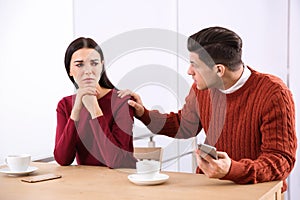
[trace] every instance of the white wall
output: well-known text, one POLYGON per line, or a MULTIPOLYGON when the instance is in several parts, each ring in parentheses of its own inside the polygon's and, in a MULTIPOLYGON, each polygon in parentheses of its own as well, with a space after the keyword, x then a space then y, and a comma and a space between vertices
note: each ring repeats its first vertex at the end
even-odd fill
POLYGON ((4 157, 8 154, 17 153, 28 153, 32 154, 34 159, 52 155, 54 142, 56 123, 56 106, 59 100, 64 96, 73 92, 73 87, 66 74, 63 62, 65 49, 73 37, 73 11, 72 0, 66 0, 62 1, 58 0, 45 1, 33 0, 0 0, 0 72, 0 163, 3 164, 4 157))
POLYGON ((296 163, 295 167, 292 172, 289 179, 289 189, 288 187, 289 192, 288 194, 289 200, 293 200, 300 199, 300 190, 299 192, 300 184, 300 161, 299 163, 300 157, 300 89, 299 85, 300 83, 299 79, 300 71, 300 60, 299 56, 300 48, 299 43, 300 45, 300 0, 291 0, 290 3, 290 45, 289 73, 290 79, 289 81, 291 90, 294 96, 296 111, 296 126, 298 142, 298 147, 296 163))

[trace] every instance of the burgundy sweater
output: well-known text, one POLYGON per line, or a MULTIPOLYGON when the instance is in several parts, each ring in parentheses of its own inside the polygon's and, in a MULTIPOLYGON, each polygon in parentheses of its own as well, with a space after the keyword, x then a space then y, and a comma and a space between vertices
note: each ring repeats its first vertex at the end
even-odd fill
POLYGON ((57 110, 57 124, 55 144, 54 155, 56 161, 61 165, 70 165, 76 156, 77 164, 90 165, 107 166, 111 168, 127 167, 134 168, 136 160, 133 156, 133 139, 132 135, 133 119, 133 109, 127 105, 128 98, 124 98, 122 99, 118 97, 115 88, 98 100, 98 102, 103 112, 103 116, 93 119, 92 119, 87 109, 83 107, 80 114, 80 119, 76 122, 70 118, 73 105, 75 99, 75 95, 65 97, 58 103, 57 110))
MULTIPOLYGON (((284 185, 281 191, 285 191, 287 187, 285 180, 293 169, 297 145, 295 127, 295 115, 294 104, 291 93, 284 83, 278 78, 274 76, 260 73, 251 69, 251 75, 244 85, 236 91, 230 94, 225 94, 216 89, 212 89, 200 91, 196 89, 196 85, 193 85, 188 96, 186 98, 186 102, 183 108, 176 113, 161 114, 157 111, 149 111, 145 109, 144 115, 140 119, 152 132, 178 138, 189 138, 198 134, 201 129, 204 129, 206 136, 206 143, 213 145, 220 151, 226 152, 232 160, 231 168, 228 174, 221 179, 230 180, 242 184, 263 182, 275 180, 284 180, 284 185)), ((201 172, 198 168, 196 172, 201 172)))

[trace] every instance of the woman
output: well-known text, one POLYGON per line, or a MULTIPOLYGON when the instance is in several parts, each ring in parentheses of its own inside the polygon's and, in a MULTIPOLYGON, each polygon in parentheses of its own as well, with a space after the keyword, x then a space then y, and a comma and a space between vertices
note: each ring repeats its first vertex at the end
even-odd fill
POLYGON ((61 165, 69 165, 74 161, 75 155, 78 164, 89 165, 107 166, 111 168, 128 167, 135 167, 136 160, 133 156, 133 140, 132 136, 133 120, 133 111, 127 104, 128 99, 121 99, 117 97, 117 91, 107 77, 104 66, 104 59, 102 51, 98 44, 93 39, 81 37, 73 41, 66 50, 65 57, 65 66, 67 73, 77 90, 75 95, 65 97, 58 103, 57 110, 57 125, 54 154, 55 160, 61 165))

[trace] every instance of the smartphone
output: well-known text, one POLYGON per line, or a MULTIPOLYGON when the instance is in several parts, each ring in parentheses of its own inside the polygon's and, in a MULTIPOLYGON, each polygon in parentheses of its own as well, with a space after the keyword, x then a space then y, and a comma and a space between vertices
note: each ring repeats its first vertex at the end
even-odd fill
POLYGON ((44 175, 40 175, 32 176, 21 179, 21 181, 31 183, 39 182, 44 181, 60 178, 62 177, 61 175, 51 174, 42 174, 44 175))
POLYGON ((213 158, 217 160, 218 159, 217 152, 216 148, 212 146, 205 144, 199 144, 198 147, 198 149, 205 153, 209 155, 213 158))

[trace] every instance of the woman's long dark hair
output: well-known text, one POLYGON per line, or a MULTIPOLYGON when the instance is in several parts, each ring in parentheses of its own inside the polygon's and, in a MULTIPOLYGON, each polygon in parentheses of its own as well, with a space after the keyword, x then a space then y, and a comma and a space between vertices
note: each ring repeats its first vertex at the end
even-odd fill
MULTIPOLYGON (((67 73, 70 79, 76 88, 77 90, 78 88, 78 86, 72 76, 70 76, 70 64, 73 53, 80 49, 85 48, 90 48, 95 50, 100 54, 101 62, 105 59, 104 58, 103 53, 100 47, 93 39, 89 38, 80 37, 80 38, 75 39, 68 47, 66 51, 65 56, 64 62, 67 73)), ((98 82, 100 86, 106 88, 111 89, 115 88, 113 84, 111 83, 106 74, 105 68, 103 63, 103 68, 99 82, 98 82)))

